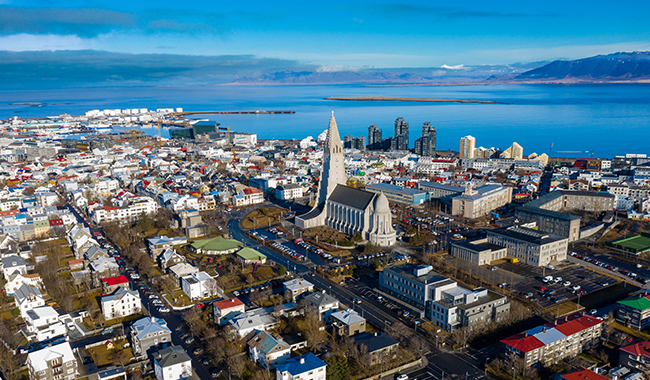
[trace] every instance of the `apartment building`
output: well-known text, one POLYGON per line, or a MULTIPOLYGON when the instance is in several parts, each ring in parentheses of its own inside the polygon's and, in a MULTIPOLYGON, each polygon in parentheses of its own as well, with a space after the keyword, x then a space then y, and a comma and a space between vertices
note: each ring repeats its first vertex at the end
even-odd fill
POLYGON ((108 320, 125 317, 131 315, 141 313, 142 305, 140 297, 138 292, 120 286, 113 294, 101 297, 101 307, 105 320, 108 320))
POLYGON ((301 185, 297 184, 287 184, 285 185, 281 185, 275 188, 275 198, 282 200, 288 200, 303 197, 303 189, 301 185))
POLYGON ((379 288, 388 295, 410 305, 409 309, 420 316, 433 321, 435 325, 449 332, 461 327, 477 328, 492 321, 498 322, 507 317, 510 310, 510 304, 507 297, 483 288, 469 289, 462 287, 456 282, 433 271, 431 266, 407 264, 386 267, 380 274, 379 288))
POLYGON ((152 214, 156 212, 159 206, 152 198, 146 197, 139 197, 132 199, 129 205, 122 207, 115 207, 99 206, 92 211, 92 220, 97 224, 101 224, 111 222, 117 222, 121 224, 137 220, 142 213, 148 214, 152 214))
POLYGON ((535 266, 544 266, 548 265, 553 261, 560 261, 566 259, 568 246, 568 238, 518 226, 511 226, 487 231, 487 242, 499 246, 507 248, 507 257, 516 258, 522 262, 535 266))
POLYGON ((64 342, 29 353, 27 360, 27 365, 29 372, 29 378, 32 380, 72 380, 77 378, 77 361, 68 342, 64 342))
POLYGON ((467 187, 463 193, 452 198, 452 215, 473 219, 487 215, 495 209, 511 202, 512 198, 512 189, 498 184, 487 184, 474 189, 467 187))
POLYGON ((627 368, 632 371, 639 371, 645 373, 650 372, 650 342, 646 341, 636 341, 619 349, 619 365, 627 368))
POLYGON ((650 296, 643 293, 638 295, 632 295, 624 299, 617 302, 617 308, 615 317, 618 322, 624 325, 637 330, 644 330, 650 326, 650 296))
POLYGON ((527 206, 538 207, 546 210, 559 211, 563 209, 595 212, 610 211, 615 208, 615 194, 585 191, 558 190, 549 193, 535 200, 528 203, 527 206))
POLYGON ((602 331, 603 321, 598 318, 582 314, 574 314, 512 336, 501 341, 505 348, 506 356, 511 358, 516 356, 523 359, 527 368, 540 363, 546 366, 557 362, 565 358, 574 357, 580 353, 598 343, 602 331))

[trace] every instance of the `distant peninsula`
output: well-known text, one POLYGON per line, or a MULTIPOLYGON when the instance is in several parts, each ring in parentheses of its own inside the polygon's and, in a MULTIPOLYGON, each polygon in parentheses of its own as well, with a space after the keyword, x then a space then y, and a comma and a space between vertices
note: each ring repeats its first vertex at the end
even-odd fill
POLYGON ((396 97, 374 96, 364 96, 360 97, 328 97, 323 99, 328 100, 351 101, 394 101, 417 102, 441 102, 464 103, 498 104, 503 104, 498 102, 486 100, 473 100, 451 99, 427 98, 396 97))
POLYGON ((26 105, 30 106, 39 107, 47 105, 46 103, 34 102, 13 102, 15 103, 10 103, 10 105, 26 105))

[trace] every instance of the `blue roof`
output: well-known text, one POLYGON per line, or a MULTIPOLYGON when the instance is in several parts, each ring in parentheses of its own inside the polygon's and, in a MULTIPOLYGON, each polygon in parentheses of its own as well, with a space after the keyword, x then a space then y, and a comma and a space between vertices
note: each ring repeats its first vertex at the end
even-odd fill
POLYGON ((293 376, 294 376, 326 366, 326 364, 312 353, 310 351, 309 353, 290 359, 285 363, 277 366, 277 370, 280 372, 289 372, 293 376), (301 363, 301 359, 305 359, 303 363, 301 363))

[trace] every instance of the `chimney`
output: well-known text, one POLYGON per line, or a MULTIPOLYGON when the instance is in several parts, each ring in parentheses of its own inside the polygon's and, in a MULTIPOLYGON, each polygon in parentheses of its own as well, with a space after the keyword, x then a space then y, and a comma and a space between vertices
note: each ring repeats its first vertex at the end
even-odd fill
POLYGON ((546 326, 545 328, 544 326, 542 332, 544 332, 545 334, 546 330, 546 326))
POLYGON ((569 315, 565 316, 565 322, 568 322, 568 316, 569 315))
POLYGON ((374 335, 376 338, 378 336, 378 332, 375 332, 374 335))
POLYGON ((526 338, 528 337, 528 333, 526 331, 524 334, 525 339, 526 338))
POLYGON ((303 356, 300 360, 300 364, 304 364, 305 363, 305 359, 303 356))

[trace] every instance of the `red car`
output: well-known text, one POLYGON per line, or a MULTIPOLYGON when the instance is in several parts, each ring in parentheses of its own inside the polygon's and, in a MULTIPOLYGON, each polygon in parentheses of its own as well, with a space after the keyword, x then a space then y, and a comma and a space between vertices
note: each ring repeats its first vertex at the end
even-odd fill
POLYGON ((200 302, 196 304, 192 307, 197 308, 201 308, 205 307, 205 304, 200 302))

